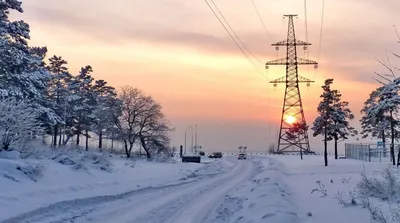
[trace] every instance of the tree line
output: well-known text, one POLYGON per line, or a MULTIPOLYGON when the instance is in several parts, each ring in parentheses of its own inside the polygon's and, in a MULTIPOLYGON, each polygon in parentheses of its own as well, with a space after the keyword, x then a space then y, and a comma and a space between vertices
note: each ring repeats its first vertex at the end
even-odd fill
POLYGON ((29 24, 23 21, 9 21, 10 10, 23 13, 21 0, 0 1, 0 138, 1 142, 0 150, 6 150, 25 145, 31 138, 41 134, 52 135, 52 147, 59 147, 67 145, 71 138, 76 137, 76 145, 83 145, 88 151, 88 140, 95 133, 98 137, 98 148, 102 150, 104 138, 123 143, 127 157, 131 157, 131 152, 135 145, 141 145, 146 152, 147 158, 151 158, 153 154, 159 154, 168 150, 169 142, 168 133, 171 129, 159 103, 139 89, 128 86, 123 87, 119 92, 104 80, 96 80, 92 77, 93 69, 90 65, 82 67, 77 75, 73 75, 67 67, 68 63, 60 56, 52 56, 46 61, 47 47, 29 47, 30 31, 29 24), (82 135, 86 142, 80 141, 82 135))

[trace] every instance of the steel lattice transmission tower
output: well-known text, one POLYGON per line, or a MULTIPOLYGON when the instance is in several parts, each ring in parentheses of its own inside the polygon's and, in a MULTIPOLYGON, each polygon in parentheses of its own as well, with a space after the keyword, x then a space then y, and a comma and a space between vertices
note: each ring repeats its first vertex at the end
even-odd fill
POLYGON ((286 46, 287 50, 285 58, 274 60, 266 63, 266 69, 268 69, 270 65, 286 65, 286 77, 282 77, 272 81, 269 81, 276 87, 278 83, 282 83, 286 84, 285 92, 279 135, 277 152, 299 152, 295 149, 289 151, 288 148, 297 147, 301 151, 307 153, 311 152, 309 142, 307 131, 300 133, 295 143, 288 138, 287 131, 293 127, 293 123, 306 123, 299 87, 299 83, 306 83, 308 87, 313 81, 298 75, 298 65, 313 65, 317 69, 318 63, 314 61, 297 57, 297 46, 302 46, 305 51, 310 44, 304 41, 298 40, 296 38, 293 20, 298 15, 283 15, 289 19, 288 24, 288 31, 286 40, 271 44, 278 50, 280 46, 286 46))

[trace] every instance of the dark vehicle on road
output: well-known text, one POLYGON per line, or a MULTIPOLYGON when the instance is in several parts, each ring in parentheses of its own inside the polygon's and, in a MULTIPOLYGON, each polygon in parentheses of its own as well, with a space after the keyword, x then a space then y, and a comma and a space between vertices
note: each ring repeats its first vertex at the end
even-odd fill
POLYGON ((246 153, 239 153, 238 156, 239 161, 241 159, 247 159, 247 157, 246 153))
POLYGON ((212 158, 222 158, 222 153, 220 152, 215 152, 211 154, 207 157, 212 158))

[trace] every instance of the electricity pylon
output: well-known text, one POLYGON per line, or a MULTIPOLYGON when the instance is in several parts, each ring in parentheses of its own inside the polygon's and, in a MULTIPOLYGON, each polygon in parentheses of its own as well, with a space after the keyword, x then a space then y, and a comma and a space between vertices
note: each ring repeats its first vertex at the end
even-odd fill
POLYGON ((313 65, 317 69, 318 63, 314 61, 297 57, 297 46, 303 46, 305 51, 310 44, 304 41, 298 40, 296 38, 293 20, 298 15, 285 15, 283 16, 289 18, 288 27, 287 39, 271 45, 278 50, 280 46, 286 46, 287 49, 286 58, 277 59, 266 63, 266 69, 268 69, 270 65, 286 65, 286 77, 282 77, 272 81, 269 81, 276 87, 278 83, 282 83, 286 84, 281 120, 279 135, 277 152, 299 152, 295 150, 289 151, 286 149, 293 147, 298 147, 300 151, 307 153, 311 153, 307 131, 303 131, 297 136, 297 140, 294 140, 288 137, 288 130, 292 129, 294 123, 306 123, 299 87, 299 83, 306 83, 308 87, 314 81, 298 75, 298 65, 313 65))

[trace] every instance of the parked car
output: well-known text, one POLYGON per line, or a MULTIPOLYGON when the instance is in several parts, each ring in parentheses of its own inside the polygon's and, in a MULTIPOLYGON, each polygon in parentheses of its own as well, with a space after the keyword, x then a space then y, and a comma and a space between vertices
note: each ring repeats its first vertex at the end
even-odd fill
POLYGON ((220 152, 215 152, 211 154, 207 157, 212 158, 222 158, 222 153, 220 152))

